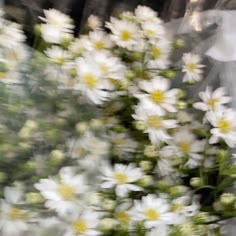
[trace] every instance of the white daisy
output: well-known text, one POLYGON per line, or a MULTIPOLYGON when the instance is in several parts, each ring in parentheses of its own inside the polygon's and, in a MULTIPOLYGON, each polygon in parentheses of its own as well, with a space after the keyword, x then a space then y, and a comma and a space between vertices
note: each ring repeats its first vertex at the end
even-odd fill
POLYGON ((6 236, 21 236, 25 235, 26 231, 28 231, 30 227, 28 223, 31 218, 31 214, 26 210, 22 209, 16 205, 21 203, 23 193, 19 188, 15 187, 5 187, 4 190, 4 194, 5 200, 1 200, 0 205, 1 209, 0 214, 0 234, 6 236))
POLYGON ((236 144, 236 126, 235 122, 236 118, 236 112, 233 110, 222 107, 219 109, 214 111, 210 111, 206 113, 206 117, 207 119, 213 127, 210 131, 212 135, 210 139, 209 138, 209 143, 212 144, 219 142, 220 139, 223 139, 229 147, 233 148, 236 144))
POLYGON ((147 53, 147 57, 145 59, 146 64, 147 62, 147 67, 151 69, 164 69, 168 67, 169 63, 169 59, 170 49, 171 49, 169 41, 165 39, 166 40, 161 39, 163 40, 157 40, 151 43, 149 46, 147 53))
POLYGON ((144 91, 148 93, 142 94, 134 95, 139 98, 141 102, 146 104, 146 107, 152 109, 156 109, 160 111, 160 113, 165 113, 165 111, 172 112, 176 112, 177 110, 175 106, 177 101, 177 96, 178 90, 176 89, 169 90, 170 88, 170 81, 166 79, 159 77, 155 77, 149 81, 141 81, 139 84, 139 88, 144 91))
POLYGON ((63 42, 63 40, 64 40, 72 34, 74 26, 70 17, 54 9, 50 9, 48 10, 44 10, 45 18, 43 17, 38 17, 46 24, 41 24, 41 33, 44 40, 49 43, 54 43, 58 44, 63 42))
POLYGON ((143 122, 145 127, 145 133, 148 133, 151 143, 155 145, 162 141, 166 142, 166 141, 171 139, 171 136, 167 133, 168 129, 172 129, 177 127, 177 121, 172 119, 165 119, 162 114, 158 110, 150 109, 146 109, 145 107, 146 105, 140 103, 137 107, 136 105, 135 113, 136 114, 132 115, 135 120, 143 122))
POLYGON ((162 26, 161 21, 159 25, 157 22, 145 22, 141 25, 143 32, 143 33, 145 37, 145 38, 152 39, 164 38, 165 34, 165 29, 163 25, 162 26))
POLYGON ((204 111, 214 110, 216 109, 222 105, 230 102, 231 100, 231 98, 227 96, 225 96, 225 88, 221 87, 217 88, 214 92, 210 87, 207 86, 206 90, 204 92, 200 92, 199 95, 203 102, 198 102, 193 105, 195 108, 204 111))
POLYGON ((104 31, 100 30, 95 30, 97 31, 91 31, 88 36, 89 40, 90 40, 91 44, 93 50, 97 50, 97 51, 111 48, 113 45, 113 43, 109 37, 104 31))
POLYGON ((139 4, 135 10, 135 16, 136 16, 138 21, 145 22, 157 22, 155 21, 159 18, 157 18, 157 13, 150 8, 146 6, 140 6, 139 4))
POLYGON ((68 52, 69 51, 64 50, 60 47, 56 46, 52 46, 51 48, 47 48, 47 51, 46 49, 45 53, 49 58, 50 60, 59 65, 61 65, 65 63, 69 58, 70 56, 68 52))
POLYGON ((199 64, 201 60, 200 56, 196 54, 186 53, 184 53, 182 58, 184 63, 182 70, 185 74, 183 80, 183 82, 187 82, 191 83, 199 81, 202 79, 202 76, 201 76, 203 72, 202 68, 206 66, 199 64))
POLYGON ((183 157, 188 156, 188 160, 186 164, 189 168, 194 168, 200 165, 201 161, 203 158, 202 153, 205 149, 206 140, 197 140, 197 139, 194 134, 190 131, 188 127, 181 127, 181 129, 176 132, 173 136, 172 140, 168 142, 170 144, 162 149, 164 150, 166 149, 172 152, 175 156, 179 157, 183 157))
POLYGON ((78 196, 86 192, 88 188, 85 183, 83 175, 75 175, 73 169, 69 167, 64 167, 60 170, 59 175, 60 179, 58 180, 50 178, 46 179, 42 179, 37 183, 35 184, 35 188, 38 189, 43 196, 46 200, 45 206, 50 209, 54 210, 60 215, 67 215, 74 211, 76 207, 76 201, 78 196))
POLYGON ((98 213, 94 211, 87 207, 86 209, 86 207, 81 210, 78 211, 76 215, 72 217, 71 221, 66 229, 66 234, 65 232, 64 236, 77 236, 81 235, 86 236, 94 236, 102 234, 100 233, 98 229, 98 225, 100 222, 100 217, 98 213))
POLYGON ((88 35, 83 35, 81 36, 79 37, 81 38, 77 38, 73 41, 71 43, 68 50, 69 50, 70 53, 75 56, 75 57, 80 56, 88 51, 94 50, 93 49, 91 42, 88 37, 88 35))
POLYGON ((102 23, 100 18, 99 17, 94 15, 90 15, 87 20, 87 23, 90 29, 95 30, 97 30, 101 28, 102 27, 102 23))
POLYGON ((102 138, 97 138, 95 135, 90 132, 86 132, 80 139, 76 140, 74 140, 69 143, 70 149, 69 151, 72 158, 76 158, 78 161, 79 165, 90 172, 90 171, 94 171, 99 168, 99 166, 103 165, 106 158, 104 158, 108 155, 109 149, 109 143, 105 140, 100 139, 102 138))
POLYGON ((77 66, 78 81, 76 85, 75 84, 75 89, 79 90, 89 98, 93 103, 97 104, 101 104, 109 98, 109 92, 105 90, 109 89, 108 88, 106 81, 102 79, 102 72, 99 66, 94 60, 93 56, 91 55, 85 55, 85 58, 78 58, 76 62, 77 66))
POLYGON ((136 182, 142 178, 144 174, 140 168, 136 168, 133 164, 125 165, 119 164, 115 164, 114 169, 113 169, 108 166, 104 168, 104 176, 102 176, 102 180, 104 181, 101 185, 102 188, 109 189, 115 187, 115 189, 117 196, 123 197, 127 196, 128 192, 131 191, 140 191, 143 189, 135 184, 135 182, 136 182))
POLYGON ((115 18, 111 17, 111 18, 110 22, 107 22, 106 25, 111 31, 112 32, 111 39, 119 46, 127 49, 132 50, 133 46, 134 46, 137 44, 137 40, 139 37, 139 30, 138 26, 134 23, 127 20, 119 20, 115 18))
POLYGON ((158 197, 155 195, 150 194, 142 198, 141 201, 135 201, 133 209, 131 209, 131 214, 135 220, 144 222, 144 224, 145 228, 149 229, 160 225, 166 224, 170 224, 174 223, 175 219, 175 214, 171 213, 170 210, 170 206, 166 199, 158 197))

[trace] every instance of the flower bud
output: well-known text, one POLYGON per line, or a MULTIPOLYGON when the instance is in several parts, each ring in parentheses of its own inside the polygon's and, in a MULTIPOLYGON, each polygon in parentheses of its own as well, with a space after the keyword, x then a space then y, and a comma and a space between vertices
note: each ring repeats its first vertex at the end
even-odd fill
POLYGON ((76 125, 76 131, 81 134, 85 133, 88 129, 88 126, 86 122, 78 122, 76 125))
POLYGON ((235 202, 236 198, 236 196, 234 194, 230 193, 225 193, 220 196, 220 201, 222 204, 227 206, 233 204, 235 202))
POLYGON ((117 223, 115 219, 111 218, 105 218, 101 220, 100 223, 100 227, 102 231, 105 231, 113 229, 114 227, 117 223))
POLYGON ((145 130, 146 126, 145 128, 145 123, 142 121, 135 121, 134 124, 136 129, 141 131, 145 130))
POLYGON ((62 162, 64 158, 64 153, 60 150, 53 150, 52 152, 51 150, 50 157, 51 161, 55 164, 58 164, 62 162))
POLYGON ((141 161, 139 164, 141 168, 145 171, 148 171, 153 168, 153 166, 152 162, 148 161, 141 161))
POLYGON ((146 147, 145 145, 144 154, 146 156, 152 158, 157 156, 157 152, 155 146, 151 145, 147 145, 146 147))
POLYGON ((191 186, 196 188, 201 186, 202 185, 202 181, 201 178, 197 177, 193 177, 195 178, 191 178, 190 183, 191 186))
POLYGON ((42 203, 44 200, 41 194, 32 192, 26 194, 26 199, 27 203, 32 204, 42 203))

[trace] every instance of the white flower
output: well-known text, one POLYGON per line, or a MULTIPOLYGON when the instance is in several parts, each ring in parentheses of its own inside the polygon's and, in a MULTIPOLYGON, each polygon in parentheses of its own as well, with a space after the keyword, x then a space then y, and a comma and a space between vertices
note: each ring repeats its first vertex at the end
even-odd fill
POLYGON ((135 10, 135 16, 137 17, 138 21, 145 22, 157 22, 155 21, 159 18, 157 18, 157 13, 150 8, 145 6, 140 6, 139 4, 135 10))
POLYGON ((145 61, 147 64, 148 68, 155 69, 164 69, 168 67, 169 63, 169 59, 170 49, 171 49, 169 41, 166 38, 165 40, 161 39, 163 40, 157 40, 151 43, 147 52, 147 58, 146 56, 145 61))
POLYGON ((144 226, 148 229, 159 226, 160 225, 166 224, 170 224, 174 223, 175 218, 174 214, 170 212, 170 206, 168 202, 163 198, 161 198, 151 194, 148 195, 142 198, 140 202, 136 200, 133 209, 131 209, 131 214, 135 220, 142 221, 144 221, 144 226))
POLYGON ((137 44, 137 40, 139 37, 139 30, 138 26, 134 23, 127 20, 119 20, 115 18, 111 17, 111 22, 107 22, 106 25, 111 31, 112 33, 111 38, 118 46, 132 50, 133 46, 134 46, 137 44))
POLYGON ((236 112, 231 109, 227 109, 223 107, 220 107, 222 108, 214 111, 210 111, 206 113, 206 117, 207 119, 213 127, 210 131, 212 135, 210 139, 209 138, 209 143, 212 144, 219 142, 219 139, 223 139, 229 147, 233 148, 236 144, 236 122, 235 124, 236 116, 236 112))
POLYGON ((76 207, 76 202, 78 195, 84 194, 88 189, 85 183, 83 175, 75 175, 70 167, 64 167, 60 170, 59 175, 60 179, 58 181, 51 178, 45 179, 41 179, 40 182, 35 184, 35 188, 38 189, 45 199, 47 200, 45 204, 47 208, 55 210, 59 215, 67 215, 74 211, 76 207))
POLYGON ((91 30, 96 30, 102 27, 102 23, 99 17, 94 15, 90 15, 87 20, 87 21, 89 28, 93 29, 91 30))
POLYGON ((47 48, 47 51, 46 49, 45 53, 49 58, 52 61, 57 64, 61 65, 65 63, 69 58, 70 56, 68 52, 68 51, 63 50, 61 47, 55 46, 50 47, 52 48, 47 48))
POLYGON ((73 216, 70 223, 66 230, 66 234, 65 232, 64 236, 76 236, 80 235, 87 236, 94 236, 102 234, 97 229, 99 222, 100 224, 99 214, 96 212, 87 207, 86 209, 86 207, 83 209, 78 211, 75 218, 75 216, 73 216))
POLYGON ((158 22, 144 22, 141 27, 142 27, 143 33, 145 37, 149 39, 153 39, 164 38, 165 34, 165 29, 161 23, 161 21, 158 25, 158 22))
POLYGON ((183 58, 184 64, 182 70, 185 74, 183 80, 183 82, 189 82, 191 83, 199 81, 202 79, 201 75, 203 72, 202 67, 203 69, 204 65, 200 64, 201 58, 196 54, 187 53, 183 54, 183 58))
POLYGON ((164 150, 166 149, 171 151, 174 156, 181 157, 188 156, 188 160, 186 164, 189 168, 194 168, 200 165, 200 161, 203 159, 202 152, 204 151, 206 142, 205 140, 197 140, 194 134, 186 127, 181 127, 173 136, 172 140, 168 142, 170 144, 162 149, 164 150))
POLYGON ((91 31, 88 36, 89 40, 90 40, 91 44, 93 50, 102 50, 111 48, 113 45, 113 43, 109 37, 104 31, 100 30, 95 30, 97 31, 91 31))
POLYGON ((177 121, 172 119, 165 119, 162 114, 158 110, 152 109, 145 109, 146 105, 141 103, 137 106, 136 105, 135 113, 136 114, 132 115, 134 119, 140 121, 144 122, 145 128, 145 133, 148 133, 149 137, 150 140, 152 144, 157 144, 161 141, 165 142, 171 138, 167 131, 169 129, 176 128, 177 126, 177 121))
POLYGON ((93 103, 97 104, 101 104, 109 98, 109 94, 107 90, 108 88, 107 83, 102 78, 102 71, 92 57, 94 55, 86 55, 85 58, 78 58, 76 62, 77 66, 78 81, 76 85, 75 84, 75 89, 79 90, 89 98, 93 103))
POLYGON ((146 104, 146 107, 152 109, 156 109, 160 111, 160 113, 165 113, 165 111, 172 112, 176 112, 177 110, 175 106, 177 98, 176 98, 178 91, 177 89, 168 90, 170 89, 170 81, 166 79, 157 77, 155 77, 149 81, 141 81, 139 84, 139 88, 144 91, 148 93, 144 94, 140 94, 136 95, 141 101, 141 102, 146 104))
POLYGON ((79 139, 70 142, 70 149, 71 157, 73 158, 77 158, 78 160, 79 165, 84 168, 88 171, 93 171, 97 169, 103 164, 106 159, 105 157, 108 155, 109 149, 109 144, 107 141, 100 139, 95 136, 91 132, 87 132, 86 134, 79 139))
POLYGON ((29 224, 27 223, 30 219, 31 218, 31 214, 26 210, 22 209, 19 207, 15 206, 16 204, 20 204, 22 199, 23 193, 18 187, 5 187, 4 190, 4 194, 5 200, 1 200, 0 205, 1 210, 0 213, 0 234, 6 236, 23 236, 29 228, 29 224))
POLYGON ((71 37, 72 31, 74 27, 70 18, 70 17, 54 9, 50 9, 48 10, 44 10, 45 18, 44 17, 40 17, 41 20, 45 22, 45 24, 41 24, 41 30, 42 36, 45 41, 49 43, 54 43, 58 44, 63 42, 66 38, 71 37))
POLYGON ((225 96, 225 88, 221 87, 217 88, 214 92, 210 87, 207 86, 206 91, 202 92, 199 93, 199 97, 201 98, 203 102, 198 102, 194 104, 194 107, 197 109, 204 111, 214 110, 218 108, 222 105, 230 102, 231 100, 231 98, 227 96, 225 96))
POLYGON ((79 38, 77 38, 73 41, 71 43, 69 47, 69 50, 71 54, 76 56, 77 58, 78 54, 80 56, 82 54, 87 53, 85 52, 93 50, 93 48, 91 44, 91 42, 88 37, 88 35, 83 35, 79 38))
POLYGON ((133 164, 125 165, 119 164, 115 164, 114 169, 112 169, 109 167, 104 168, 104 176, 102 176, 103 181, 105 182, 101 184, 101 187, 106 189, 107 188, 109 189, 115 187, 115 189, 117 196, 124 197, 128 194, 129 191, 139 191, 143 189, 135 184, 135 183, 143 177, 143 173, 140 168, 136 168, 133 164))

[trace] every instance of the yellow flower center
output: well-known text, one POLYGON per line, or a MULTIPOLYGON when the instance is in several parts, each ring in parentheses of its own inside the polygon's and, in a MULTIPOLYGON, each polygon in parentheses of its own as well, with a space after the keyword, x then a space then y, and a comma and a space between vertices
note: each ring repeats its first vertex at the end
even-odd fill
POLYGON ((119 212, 115 214, 115 217, 118 221, 128 223, 130 219, 129 215, 125 212, 119 212))
POLYGON ((81 219, 79 220, 78 220, 73 223, 73 227, 74 231, 78 234, 84 234, 88 229, 88 225, 87 221, 81 219))
POLYGON ((163 102, 165 98, 165 94, 161 91, 159 90, 155 90, 157 91, 153 91, 150 95, 151 98, 155 103, 159 104, 163 102))
POLYGON ((230 132, 231 128, 231 123, 227 120, 223 118, 222 118, 218 121, 217 126, 220 130, 222 133, 226 133, 230 132))
POLYGON ((191 148, 191 144, 188 142, 181 142, 179 145, 181 150, 184 154, 188 154, 190 152, 191 148))
POLYGON ((128 182, 128 177, 126 173, 122 172, 116 172, 114 175, 115 180, 120 184, 124 184, 128 182))
POLYGON ((71 200, 75 198, 76 194, 76 192, 74 188, 73 187, 66 184, 63 184, 59 185, 57 190, 59 195, 65 200, 71 200))
POLYGON ((162 127, 162 121, 160 117, 156 116, 150 116, 147 121, 149 127, 153 128, 158 129, 162 127))
POLYGON ((27 220, 29 218, 27 214, 28 213, 23 212, 21 209, 17 208, 13 208, 15 207, 11 208, 11 209, 8 215, 9 219, 14 221, 15 220, 27 220))
POLYGON ((94 75, 89 73, 90 74, 85 75, 83 79, 86 85, 91 89, 93 89, 97 87, 98 82, 95 76, 94 75))
POLYGON ((193 63, 189 63, 186 65, 187 69, 191 72, 194 72, 197 67, 197 64, 193 63))
POLYGON ((98 50, 100 50, 104 48, 104 44, 103 41, 99 40, 101 41, 97 41, 95 44, 95 48, 98 50))
POLYGON ((161 55, 161 52, 160 48, 153 46, 151 49, 152 53, 154 57, 154 59, 159 59, 161 55))
POLYGON ((151 37, 155 35, 155 31, 151 29, 148 29, 145 31, 147 36, 151 37))
POLYGON ((212 108, 210 109, 215 109, 216 103, 220 100, 216 98, 212 98, 208 100, 208 105, 212 108))
POLYGON ((144 214, 146 218, 146 220, 152 221, 156 221, 157 220, 160 218, 160 214, 154 209, 150 208, 151 209, 147 209, 144 213, 144 214))
POLYGON ((130 40, 131 36, 130 32, 126 30, 122 31, 120 36, 121 38, 121 40, 126 41, 130 40))

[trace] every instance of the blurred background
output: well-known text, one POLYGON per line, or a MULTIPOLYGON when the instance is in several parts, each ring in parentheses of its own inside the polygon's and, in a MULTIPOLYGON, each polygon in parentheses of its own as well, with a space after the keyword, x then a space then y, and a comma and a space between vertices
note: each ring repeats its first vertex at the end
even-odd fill
POLYGON ((0 2, 4 7, 6 14, 6 18, 17 22, 23 25, 30 42, 32 39, 33 25, 39 22, 38 16, 43 16, 43 9, 55 8, 69 15, 73 18, 76 25, 76 29, 75 33, 78 34, 82 26, 90 14, 98 15, 104 21, 108 20, 111 15, 116 15, 124 10, 131 11, 138 5, 145 5, 150 7, 159 12, 159 16, 165 21, 182 17, 193 13, 193 11, 199 11, 211 9, 236 9, 236 0, 128 0, 76 0, 4 0, 0 0, 0 2))

